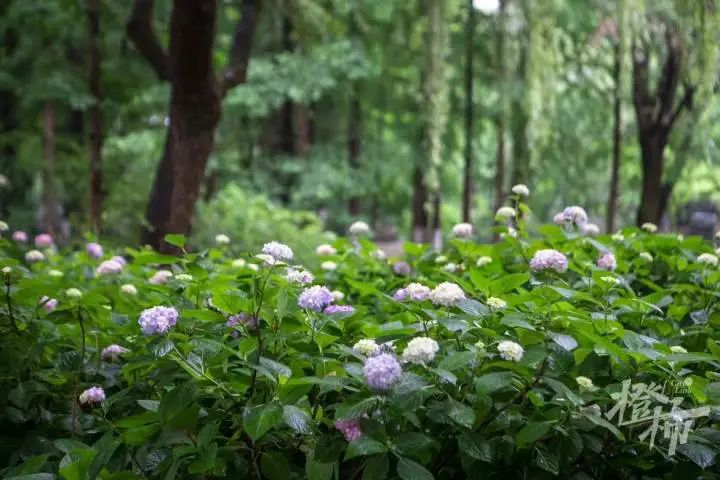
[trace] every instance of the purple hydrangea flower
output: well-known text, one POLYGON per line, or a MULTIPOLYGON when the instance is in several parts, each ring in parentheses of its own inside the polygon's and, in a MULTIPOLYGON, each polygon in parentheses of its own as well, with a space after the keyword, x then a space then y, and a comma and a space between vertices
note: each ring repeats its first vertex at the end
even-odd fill
POLYGON ((393 265, 393 270, 395 274, 403 276, 407 276, 410 275, 411 271, 411 267, 410 266, 407 262, 403 261, 399 261, 393 265))
POLYGON ((355 312, 355 308, 349 305, 329 305, 324 309, 323 313, 327 314, 344 313, 351 313, 355 312))
POLYGON ((94 242, 91 242, 87 244, 86 249, 87 252, 90 257, 97 259, 101 258, 103 255, 103 250, 102 246, 98 243, 94 242))
POLYGON ((116 262, 122 265, 123 267, 127 265, 127 261, 126 260, 123 256, 119 255, 112 257, 111 260, 116 262))
POLYGON ((334 300, 332 293, 329 289, 323 286, 315 285, 304 290, 299 296, 297 304, 302 308, 312 310, 320 313, 326 306, 331 304, 334 300))
POLYGON ((371 389, 382 392, 388 392, 399 380, 402 372, 402 368, 394 355, 387 353, 381 353, 381 354, 367 358, 363 369, 363 373, 367 384, 371 389))
POLYGON ((79 401, 81 405, 86 405, 100 403, 105 400, 106 396, 104 390, 100 387, 94 386, 82 392, 79 397, 79 401))
POLYGON ((566 271, 568 267, 568 261, 565 255, 553 249, 543 249, 536 251, 530 262, 530 268, 536 272, 544 270, 553 270, 559 273, 562 273, 566 271))
POLYGON ((58 300, 53 298, 50 298, 46 296, 41 297, 39 304, 40 303, 41 304, 44 310, 48 313, 54 311, 58 304, 58 300))
POLYGON ((141 314, 138 321, 142 331, 145 335, 164 334, 168 332, 172 327, 176 325, 179 314, 174 307, 157 306, 144 310, 141 314))
POLYGON ((600 257, 597 261, 597 266, 602 269, 610 271, 614 271, 617 267, 617 263, 614 255, 610 252, 606 252, 600 256, 600 257))
POLYGON ((408 296, 408 293, 406 288, 401 288, 397 290, 396 290, 393 296, 394 299, 401 302, 407 300, 408 296))
POLYGON ((97 277, 98 276, 113 275, 121 272, 123 268, 122 264, 112 259, 104 261, 97 267, 95 272, 97 277))
POLYGON ((234 338, 239 335, 238 329, 234 328, 240 325, 248 329, 255 329, 258 325, 258 321, 257 317, 251 314, 244 313, 240 313, 235 315, 230 316, 226 322, 226 326, 232 328, 231 336, 234 338))
POLYGON ((363 434, 360 427, 360 423, 359 419, 355 418, 353 419, 339 420, 335 421, 335 428, 340 431, 348 442, 361 438, 363 434))
POLYGON ((101 357, 106 360, 115 360, 121 354, 129 352, 129 350, 119 345, 115 344, 112 344, 107 347, 103 349, 101 353, 101 357))

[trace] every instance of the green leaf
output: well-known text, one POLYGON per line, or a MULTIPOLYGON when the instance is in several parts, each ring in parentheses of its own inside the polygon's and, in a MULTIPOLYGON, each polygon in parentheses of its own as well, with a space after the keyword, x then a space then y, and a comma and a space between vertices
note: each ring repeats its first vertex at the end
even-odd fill
POLYGON ((717 453, 716 451, 706 445, 694 442, 690 442, 682 445, 678 445, 677 450, 691 460, 702 469, 704 469, 714 464, 717 453))
POLYGON ((524 426, 516 435, 515 440, 518 448, 521 448, 535 442, 549 432, 555 422, 551 421, 541 421, 539 422, 531 421, 524 426))
POLYGON ((151 412, 157 412, 159 409, 160 402, 155 400, 139 399, 141 400, 137 400, 138 405, 147 410, 151 412))
POLYGON ((400 454, 405 455, 410 455, 414 456, 429 448, 433 444, 433 440, 429 437, 421 433, 415 432, 410 432, 399 435, 393 442, 400 454))
POLYGON ((397 465, 397 472, 399 477, 404 480, 434 480, 434 476, 424 467, 418 463, 404 457, 399 457, 397 465))
POLYGON ((385 479, 389 470, 389 461, 386 454, 378 454, 372 456, 367 459, 363 472, 362 480, 372 480, 385 479))
POLYGON ((387 450, 385 445, 378 441, 368 437, 362 437, 349 443, 345 455, 345 461, 359 456, 365 456, 384 452, 387 450))
POLYGON ((165 395, 160 402, 159 409, 160 417, 162 422, 166 422, 179 413, 187 406, 192 403, 197 394, 197 387, 195 382, 190 381, 180 386, 176 387, 165 395))
POLYGON ((312 420, 309 414, 303 410, 293 405, 285 405, 283 408, 283 419, 285 423, 297 433, 304 434, 310 434, 312 431, 312 420))
POLYGON ((470 362, 476 358, 476 354, 473 352, 463 351, 461 352, 455 352, 450 355, 446 357, 440 362, 439 367, 440 368, 445 370, 452 371, 464 368, 468 366, 470 362))
POLYGON ((464 404, 454 400, 450 400, 449 403, 448 415, 452 420, 461 425, 471 429, 475 421, 475 413, 472 408, 464 404))
POLYGON ((283 410, 281 406, 275 403, 271 403, 258 406, 248 409, 245 415, 245 430, 254 442, 258 440, 281 421, 283 414, 283 410))
POLYGON ((473 458, 486 462, 492 462, 492 450, 491 445, 478 434, 466 433, 458 436, 458 445, 461 452, 468 455, 473 458))
POLYGON ((526 273, 514 273, 502 277, 491 284, 490 290, 493 296, 498 296, 516 289, 528 282, 530 279, 530 275, 526 273))
POLYGON ((483 375, 474 381, 474 386, 477 393, 488 395, 500 389, 512 386, 512 382, 514 378, 514 374, 511 372, 494 372, 483 375))
POLYGON ((162 338, 156 343, 151 346, 151 351, 156 358, 161 358, 168 354, 168 353, 174 349, 174 343, 170 340, 166 338, 162 338))
POLYGON ((164 238, 165 242, 172 245, 176 246, 182 249, 186 243, 186 237, 181 234, 166 234, 164 238))
POLYGON ((260 462, 261 471, 264 477, 270 480, 288 480, 291 476, 290 464, 284 453, 277 451, 273 451, 271 452, 263 452, 261 458, 261 464, 260 462))

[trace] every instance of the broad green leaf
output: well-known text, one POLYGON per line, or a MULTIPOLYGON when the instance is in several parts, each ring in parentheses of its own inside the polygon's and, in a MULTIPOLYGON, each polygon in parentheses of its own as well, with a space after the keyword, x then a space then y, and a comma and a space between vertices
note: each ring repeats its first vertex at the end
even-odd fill
POLYGON ((434 480, 433 474, 420 464, 404 457, 399 457, 397 465, 397 472, 399 477, 403 480, 434 480))
POLYGON ((530 421, 518 432, 515 438, 518 449, 535 442, 549 432, 555 422, 551 421, 530 421))
POLYGON ((348 444, 345 455, 345 461, 359 456, 366 456, 384 452, 387 450, 386 446, 380 442, 371 438, 363 436, 356 440, 354 440, 348 444))
POLYGON ((253 407, 247 410, 244 416, 245 421, 244 426, 245 430, 254 442, 258 440, 281 421, 283 414, 283 410, 281 406, 275 403, 270 403, 253 407))

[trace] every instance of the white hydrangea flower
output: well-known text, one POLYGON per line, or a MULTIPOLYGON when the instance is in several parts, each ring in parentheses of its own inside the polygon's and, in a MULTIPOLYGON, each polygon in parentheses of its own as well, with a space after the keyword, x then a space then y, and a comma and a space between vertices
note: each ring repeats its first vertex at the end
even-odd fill
POLYGON ((615 285, 619 284, 620 280, 615 277, 611 276, 604 276, 599 279, 608 284, 615 285))
POLYGON ((336 302, 342 301, 345 297, 345 295, 342 291, 338 290, 334 290, 331 292, 334 300, 336 302))
POLYGON ((648 252, 641 252, 639 255, 639 257, 647 261, 648 262, 652 262, 653 260, 653 256, 648 252))
POLYGON ((185 273, 181 273, 175 276, 176 281, 177 280, 184 283, 191 282, 193 279, 192 275, 185 273))
POLYGON ((512 187, 511 191, 517 195, 526 197, 530 195, 530 193, 529 189, 526 185, 522 184, 517 184, 512 187))
POLYGON ((433 289, 430 293, 430 299, 434 304, 444 306, 452 306, 465 298, 465 295, 461 288, 456 284, 451 282, 442 282, 433 289))
POLYGON ((426 364, 432 362, 439 350, 439 344, 434 340, 427 337, 418 337, 412 339, 407 345, 402 355, 402 360, 406 362, 418 364, 426 364))
POLYGON ((228 235, 224 234, 219 234, 215 236, 215 240, 216 244, 221 245, 226 245, 230 243, 230 239, 228 235))
POLYGON ((284 244, 280 243, 276 241, 272 241, 265 244, 262 249, 263 254, 272 256, 274 259, 278 260, 287 261, 292 260, 294 254, 291 248, 284 244))
POLYGON ((334 247, 328 244, 322 244, 317 247, 315 251, 318 256, 325 256, 334 255, 338 252, 337 251, 334 247))
POLYGON ((516 212, 514 208, 507 206, 503 206, 498 209, 495 216, 498 218, 506 219, 511 218, 516 216, 516 212))
POLYGON ((440 255, 435 258, 435 263, 438 264, 442 264, 447 263, 448 260, 446 256, 442 255, 440 255))
POLYGON ((671 346, 670 349, 672 353, 688 353, 688 352, 684 347, 677 345, 673 345, 675 346, 671 346))
POLYGON ((120 291, 125 294, 134 296, 138 293, 137 289, 134 285, 130 284, 124 284, 120 287, 120 291))
POLYGON ((349 229, 349 233, 354 236, 361 236, 369 234, 370 228, 368 224, 362 221, 356 221, 350 225, 349 229))
POLYGON ((326 262, 322 262, 320 266, 322 270, 329 271, 335 271, 337 268, 337 263, 332 261, 324 261, 326 262))
POLYGON ((367 356, 373 355, 379 351, 379 347, 375 341, 371 339, 361 339, 353 345, 353 350, 357 353, 367 356))
POLYGON ((524 350, 522 346, 515 342, 506 340, 498 343, 497 349, 500 355, 504 360, 518 362, 522 360, 524 354, 524 350))
POLYGON ((254 264, 248 264, 247 267, 252 270, 256 272, 259 271, 259 267, 258 265, 253 263, 254 264))
POLYGON ((591 391, 595 390, 595 387, 592 380, 590 378, 583 376, 579 376, 575 378, 575 379, 581 391, 591 391))
POLYGON ((56 269, 52 269, 48 271, 48 275, 55 278, 59 278, 64 276, 64 273, 61 271, 56 269))
POLYGON ((611 238, 615 241, 617 242, 621 242, 624 241, 625 238, 623 234, 619 232, 613 234, 611 238))
POLYGON ((468 238, 472 237, 473 233, 473 226, 469 223, 460 223, 453 226, 452 231, 453 236, 460 238, 468 238))
POLYGON ((385 260, 387 256, 385 252, 383 250, 379 249, 378 249, 372 252, 373 259, 374 258, 377 260, 385 260))
POLYGON ((306 285, 312 283, 314 279, 313 274, 305 270, 300 270, 292 268, 289 268, 286 273, 285 278, 288 282, 302 285, 306 285))
POLYGON ((233 260, 232 265, 235 268, 240 268, 245 267, 247 263, 245 259, 240 258, 238 259, 233 260))
POLYGON ((265 264, 271 266, 277 264, 282 264, 284 263, 278 260, 273 256, 269 254, 258 254, 254 257, 260 260, 265 264))
POLYGON ((493 259, 489 256, 482 256, 477 259, 476 265, 479 267, 482 267, 492 263, 493 259))
POLYGON ((490 297, 486 300, 486 304, 492 308, 496 310, 505 309, 503 308, 507 307, 507 302, 499 298, 495 297, 490 297))
POLYGON ((13 271, 12 267, 8 266, 2 268, 2 273, 7 274, 13 273, 11 272, 13 271))
POLYGON ((45 256, 41 251, 37 250, 30 250, 25 254, 25 258, 27 262, 33 263, 45 260, 45 256))
POLYGON ((591 236, 595 236, 599 234, 600 230, 599 226, 593 223, 586 223, 581 226, 581 230, 584 235, 591 236))
POLYGON ((651 233, 655 233, 657 231, 658 227, 653 223, 647 222, 642 224, 641 228, 647 232, 651 233))
POLYGON ((704 254, 700 254, 697 258, 697 262, 701 264, 715 266, 719 265, 718 264, 718 257, 715 255, 707 253, 702 253, 704 254))
POLYGON ((8 231, 9 229, 9 227, 7 223, 3 221, 0 221, 0 232, 8 231))
POLYGON ((66 295, 71 298, 79 298, 83 296, 82 291, 77 288, 70 288, 65 291, 66 295))
POLYGON ((456 272, 458 268, 457 264, 451 262, 444 265, 443 268, 446 271, 450 273, 452 273, 456 272))
POLYGON ((404 289, 408 298, 411 300, 420 301, 427 299, 431 293, 431 289, 423 284, 417 283, 410 283, 404 289))
POLYGON ((150 284, 159 285, 165 284, 173 276, 173 272, 168 270, 157 270, 153 275, 148 281, 150 284))

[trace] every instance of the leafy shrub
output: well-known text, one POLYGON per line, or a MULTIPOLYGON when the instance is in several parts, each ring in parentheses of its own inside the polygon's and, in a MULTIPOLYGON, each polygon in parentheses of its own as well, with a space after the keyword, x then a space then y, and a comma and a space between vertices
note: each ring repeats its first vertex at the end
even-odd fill
MULTIPOLYGON (((355 307, 336 313, 317 312, 329 301, 328 292, 289 282, 286 267, 267 257, 248 256, 243 263, 224 246, 172 258, 144 250, 126 250, 127 263, 119 274, 98 274, 114 270, 85 252, 45 252, 45 260, 30 264, 23 259, 28 248, 0 238, 0 264, 6 295, 2 309, 1 452, 4 478, 126 479, 139 478, 405 478, 718 478, 714 466, 720 436, 715 422, 720 398, 717 287, 720 275, 711 247, 699 239, 649 233, 630 228, 615 236, 586 237, 571 227, 541 226, 541 238, 530 239, 517 220, 517 234, 492 245, 479 245, 468 239, 452 239, 442 255, 420 245, 406 244, 405 264, 383 259, 366 239, 337 239, 322 260, 334 262, 315 272, 315 283, 339 291, 333 303, 355 307), (661 427, 651 448, 640 436, 651 423, 617 427, 618 416, 609 417, 626 382, 661 385, 683 410, 708 407, 673 455, 661 427), (617 264, 614 272, 596 265, 603 252, 613 252, 617 264), (157 306, 174 307, 180 314, 175 325, 172 310, 143 310, 157 306), (546 248, 564 253, 567 264, 554 254, 536 254, 546 248), (533 271, 529 265, 552 265, 552 270, 533 271), (161 264, 172 273, 157 274, 161 264), (143 335, 142 330, 168 333, 143 335)), ((283 228, 269 222, 266 231, 282 238, 283 228)), ((285 250, 273 245, 264 254, 286 255, 285 250)), ((259 239, 241 239, 260 253, 259 239)), ((222 194, 228 210, 242 208, 222 194)), ((609 257, 600 264, 612 269, 609 257)), ((644 405, 651 412, 658 401, 644 405)))

